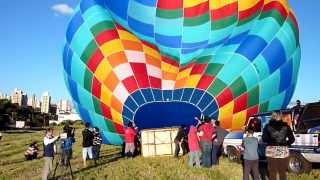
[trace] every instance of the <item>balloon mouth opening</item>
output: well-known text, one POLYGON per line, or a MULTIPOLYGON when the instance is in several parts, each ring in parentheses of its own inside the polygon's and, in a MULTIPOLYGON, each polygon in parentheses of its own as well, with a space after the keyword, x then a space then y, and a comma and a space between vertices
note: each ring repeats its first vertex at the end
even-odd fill
POLYGON ((135 124, 141 129, 160 128, 178 126, 184 125, 188 126, 196 124, 197 122, 194 117, 200 117, 201 113, 200 109, 192 104, 184 102, 153 102, 144 105, 139 108, 135 115, 134 120, 135 124))
POLYGON ((188 126, 197 124, 195 117, 199 117, 203 115, 216 119, 219 113, 218 109, 219 109, 215 98, 207 92, 201 89, 193 88, 184 88, 172 90, 165 90, 150 88, 142 89, 136 91, 129 96, 124 104, 124 108, 122 114, 124 121, 124 126, 126 126, 129 121, 133 121, 139 129, 164 128, 184 125, 188 126))

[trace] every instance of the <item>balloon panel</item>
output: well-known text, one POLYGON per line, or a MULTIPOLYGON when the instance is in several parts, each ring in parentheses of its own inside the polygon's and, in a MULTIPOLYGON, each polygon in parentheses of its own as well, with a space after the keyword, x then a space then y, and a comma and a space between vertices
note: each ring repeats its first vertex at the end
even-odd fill
POLYGON ((249 116, 259 112, 263 112, 286 107, 290 101, 295 89, 300 61, 300 55, 299 32, 296 20, 288 5, 286 0, 276 0, 272 1, 262 0, 230 0, 226 1, 214 0, 196 0, 192 1, 172 0, 159 0, 155 1, 135 0, 114 1, 110 0, 82 0, 68 26, 63 57, 64 74, 66 83, 75 105, 83 120, 97 126, 102 130, 104 143, 115 144, 122 144, 124 128, 129 121, 134 121, 141 128, 155 128, 194 123, 194 116, 203 114, 220 120, 223 127, 232 130, 241 129, 249 116))

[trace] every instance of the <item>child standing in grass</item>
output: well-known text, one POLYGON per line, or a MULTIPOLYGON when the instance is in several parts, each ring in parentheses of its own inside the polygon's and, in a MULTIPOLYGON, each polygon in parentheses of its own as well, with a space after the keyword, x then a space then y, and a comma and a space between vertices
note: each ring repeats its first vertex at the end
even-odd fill
POLYGON ((248 129, 247 131, 247 135, 243 140, 244 153, 243 155, 244 161, 244 165, 243 180, 249 180, 250 173, 252 172, 253 176, 253 180, 259 180, 259 165, 258 146, 258 139, 253 136, 254 131, 252 130, 254 129, 248 129))
POLYGON ((195 167, 199 168, 200 166, 200 154, 199 138, 197 134, 197 128, 195 126, 191 126, 188 134, 188 138, 189 152, 189 166, 193 168, 195 163, 195 167))

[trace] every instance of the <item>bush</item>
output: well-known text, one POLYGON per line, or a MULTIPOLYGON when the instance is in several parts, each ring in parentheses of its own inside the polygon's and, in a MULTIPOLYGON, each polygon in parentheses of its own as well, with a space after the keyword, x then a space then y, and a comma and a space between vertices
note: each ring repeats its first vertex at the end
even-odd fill
POLYGON ((67 120, 62 122, 59 124, 63 126, 66 125, 70 125, 70 126, 74 124, 74 122, 70 120, 67 120))
POLYGON ((55 122, 52 122, 48 125, 52 126, 56 126, 59 125, 55 122))
POLYGON ((79 120, 75 121, 74 120, 73 125, 84 125, 83 121, 79 120))

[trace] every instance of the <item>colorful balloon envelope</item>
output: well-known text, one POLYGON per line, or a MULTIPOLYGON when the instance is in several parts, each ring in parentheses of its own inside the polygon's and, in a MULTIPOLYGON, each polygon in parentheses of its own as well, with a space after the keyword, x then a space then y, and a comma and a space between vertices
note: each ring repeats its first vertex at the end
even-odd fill
POLYGON ((300 61, 299 29, 296 20, 286 0, 158 0, 82 0, 68 26, 63 59, 65 80, 74 102, 75 106, 83 120, 99 128, 102 132, 104 144, 122 144, 124 129, 129 121, 134 122, 139 129, 158 128, 195 124, 195 118, 203 114, 219 121, 223 127, 232 130, 240 130, 250 115, 286 107, 290 101, 296 85, 300 61))

